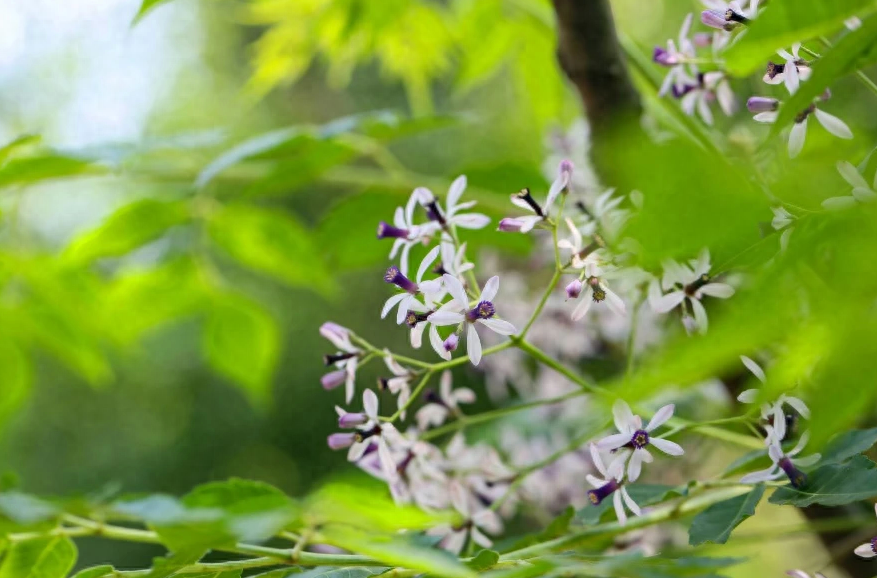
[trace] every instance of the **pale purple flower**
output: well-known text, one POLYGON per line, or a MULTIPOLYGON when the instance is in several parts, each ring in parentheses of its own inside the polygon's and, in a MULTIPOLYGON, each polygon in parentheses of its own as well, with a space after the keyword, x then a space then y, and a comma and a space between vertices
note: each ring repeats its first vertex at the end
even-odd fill
POLYGON ((594 304, 598 304, 605 303, 606 307, 614 313, 618 315, 625 315, 626 311, 624 301, 608 287, 604 280, 595 276, 587 278, 585 285, 585 290, 580 302, 574 309, 571 315, 572 321, 577 321, 583 318, 594 304))
POLYGON ((690 307, 693 314, 693 320, 685 311, 683 317, 687 330, 690 326, 704 334, 709 326, 706 311, 700 300, 705 296, 727 299, 734 294, 734 288, 727 284, 713 282, 709 276, 710 264, 709 250, 704 249, 696 260, 691 260, 687 266, 670 260, 663 263, 664 273, 660 286, 655 281, 650 285, 648 299, 653 310, 658 313, 666 313, 681 305, 690 307), (662 294, 661 289, 670 293, 662 294))
POLYGON ((416 418, 419 429, 423 430, 443 424, 448 416, 458 413, 458 404, 472 404, 475 400, 475 393, 469 388, 452 388, 453 375, 449 370, 445 370, 441 375, 438 395, 430 391, 426 397, 428 402, 416 413, 416 418))
MULTIPOLYGON (((773 434, 777 436, 781 442, 786 438, 786 411, 784 406, 787 405, 805 419, 810 419, 810 410, 804 401, 796 397, 782 394, 772 403, 763 403, 760 409, 762 418, 771 422, 773 434)), ((758 363, 746 356, 739 356, 742 362, 761 383, 766 383, 766 376, 764 371, 758 363)), ((737 399, 742 403, 749 404, 757 402, 760 393, 758 389, 749 389, 740 393, 737 399)))
POLYGON ((766 97, 754 96, 747 99, 747 109, 754 114, 770 112, 773 112, 778 110, 780 103, 778 99, 766 97))
MULTIPOLYGON (((366 418, 364 422, 359 424, 354 432, 330 434, 327 441, 330 448, 334 450, 348 449, 347 461, 358 462, 376 443, 376 450, 387 481, 391 481, 397 479, 396 464, 393 459, 389 444, 393 439, 400 436, 393 425, 387 422, 381 422, 379 416, 379 403, 376 394, 371 390, 366 390, 363 394, 363 411, 361 415, 366 418)), ((336 411, 339 416, 339 424, 344 423, 343 427, 350 427, 350 423, 354 421, 361 422, 360 414, 356 414, 352 417, 344 410, 336 405, 336 411)))
MULTIPOLYGON (((852 139, 853 135, 850 129, 841 119, 818 108, 818 102, 827 100, 831 94, 827 92, 796 116, 793 126, 789 134, 788 149, 790 158, 795 158, 802 150, 805 142, 808 120, 811 115, 815 116, 817 121, 831 134, 841 139, 852 139)), ((754 116, 754 120, 763 123, 775 123, 778 117, 778 110, 761 112, 754 116)))
POLYGON ((443 537, 439 543, 439 547, 458 555, 463 549, 469 539, 482 548, 489 548, 493 545, 487 534, 498 534, 502 532, 503 527, 499 516, 492 510, 481 507, 476 497, 472 495, 459 481, 453 480, 450 484, 450 492, 451 502, 454 508, 463 517, 463 523, 459 525, 443 524, 426 532, 430 535, 443 537))
POLYGON ((528 233, 540 222, 548 219, 549 212, 557 197, 562 193, 568 192, 573 179, 574 166, 570 160, 562 160, 559 165, 557 176, 551 185, 544 205, 540 205, 532 195, 528 187, 511 196, 512 203, 521 208, 534 213, 532 216, 514 217, 505 218, 500 221, 498 229, 504 232, 515 232, 528 233))
POLYGON ((582 281, 578 279, 575 279, 566 286, 565 291, 567 296, 567 300, 574 299, 579 297, 583 289, 583 285, 582 281))
POLYGON ((649 463, 654 460, 646 448, 650 445, 671 456, 677 456, 685 454, 683 448, 674 442, 664 439, 652 437, 653 431, 671 418, 676 407, 672 404, 664 406, 658 410, 644 429, 640 417, 633 414, 628 404, 621 400, 617 400, 613 407, 614 423, 619 432, 599 440, 596 444, 599 449, 606 450, 619 450, 623 448, 632 450, 627 469, 628 478, 632 483, 639 478, 643 462, 649 463))
POLYGON ((701 18, 702 23, 713 28, 729 31, 742 24, 746 24, 757 16, 759 4, 759 0, 750 0, 746 7, 738 1, 726 2, 719 0, 702 0, 703 4, 709 9, 702 13, 701 18))
POLYGON ((359 358, 362 351, 351 343, 349 330, 337 324, 330 322, 326 322, 320 328, 320 334, 327 339, 340 350, 340 353, 324 355, 324 363, 328 366, 333 366, 337 368, 321 377, 321 385, 329 391, 345 383, 345 397, 346 403, 351 403, 355 390, 355 381, 359 358))
POLYGON ((475 324, 479 323, 502 335, 513 335, 516 331, 515 327, 509 322, 495 318, 496 310, 492 301, 498 292, 499 284, 499 278, 495 276, 488 280, 483 289, 474 308, 468 309, 469 301, 462 283, 455 277, 445 274, 443 278, 445 287, 453 299, 428 317, 428 321, 434 325, 439 326, 460 325, 465 323, 467 330, 467 354, 474 365, 479 365, 482 355, 482 348, 480 338, 475 328, 475 324))
POLYGON ((620 525, 626 524, 627 516, 625 509, 625 503, 628 509, 638 517, 642 514, 641 509, 632 499, 623 483, 624 473, 624 457, 618 457, 606 468, 596 445, 591 443, 590 448, 592 463, 602 477, 598 477, 588 474, 585 478, 594 489, 588 492, 589 502, 593 505, 599 505, 608 495, 613 495, 613 505, 620 525))
POLYGON ((423 281, 423 276, 439 255, 440 247, 436 246, 428 253, 419 266, 415 280, 410 279, 396 266, 389 267, 384 276, 385 282, 396 285, 403 291, 392 296, 385 302, 381 312, 381 318, 385 318, 393 308, 397 306, 397 314, 396 318, 397 324, 402 324, 410 312, 425 312, 436 299, 441 297, 442 287, 440 279, 423 281), (423 297, 424 303, 419 300, 419 296, 423 297))
POLYGON ((686 71, 686 63, 695 57, 694 46, 688 37, 691 23, 692 15, 688 14, 684 20, 677 39, 678 43, 672 39, 668 39, 666 49, 658 47, 654 50, 653 59, 657 63, 670 68, 659 90, 659 96, 664 96, 674 90, 680 90, 689 76, 686 71))
POLYGON ((487 216, 477 213, 466 213, 462 212, 475 206, 475 201, 460 203, 460 199, 467 185, 467 178, 462 174, 451 184, 446 199, 444 212, 440 207, 437 200, 430 190, 422 187, 417 189, 420 201, 426 210, 428 218, 439 225, 443 229, 450 227, 458 227, 466 229, 480 229, 486 226, 490 220, 487 216))
MULTIPOLYGON (((877 536, 870 541, 859 546, 855 548, 854 553, 858 556, 864 558, 874 558, 877 554, 877 536)), ((875 513, 877 513, 877 505, 875 505, 875 513)))
MULTIPOLYGON (((805 458, 797 458, 809 440, 809 432, 804 433, 795 447, 787 453, 783 452, 781 443, 777 436, 769 432, 768 439, 768 454, 773 463, 768 469, 745 475, 740 481, 745 484, 754 484, 778 479, 785 474, 789 479, 792 485, 798 489, 806 483, 806 475, 796 468, 812 466, 822 458, 818 453, 805 458)), ((768 425, 766 429, 773 429, 768 425)))
POLYGON ((714 121, 712 111, 710 107, 711 103, 717 101, 722 111, 729 116, 736 111, 736 100, 727 77, 724 72, 714 71, 705 73, 699 73, 693 78, 684 79, 681 88, 674 88, 674 96, 680 99, 682 109, 687 115, 692 116, 698 115, 707 125, 712 125, 714 121))
POLYGON ((772 62, 768 63, 767 70, 763 77, 764 83, 775 85, 783 83, 790 94, 794 94, 798 90, 801 81, 805 81, 809 78, 812 71, 808 63, 799 57, 800 43, 797 43, 792 46, 791 53, 781 49, 776 53, 784 60, 780 64, 772 62))
POLYGON ((826 209, 831 210, 840 210, 854 206, 860 203, 869 203, 877 199, 877 175, 876 172, 872 186, 868 184, 859 172, 851 163, 844 161, 837 162, 838 171, 843 179, 853 187, 852 191, 850 195, 829 198, 822 202, 822 206, 826 209))
POLYGON ((395 259, 401 248, 400 263, 399 268, 403 275, 408 275, 408 257, 411 247, 416 244, 428 240, 440 227, 439 223, 431 221, 422 225, 414 224, 414 210, 422 199, 423 190, 415 188, 404 209, 398 206, 395 212, 392 225, 382 221, 378 224, 377 233, 378 239, 393 238, 394 242, 390 254, 390 259, 395 259))
POLYGON ((410 382, 414 376, 411 371, 400 365, 392 356, 389 351, 385 349, 384 361, 387 367, 394 376, 390 378, 380 378, 378 381, 380 389, 387 389, 393 394, 397 396, 397 409, 401 410, 400 417, 405 420, 405 412, 403 409, 409 401, 411 393, 410 388, 410 382))

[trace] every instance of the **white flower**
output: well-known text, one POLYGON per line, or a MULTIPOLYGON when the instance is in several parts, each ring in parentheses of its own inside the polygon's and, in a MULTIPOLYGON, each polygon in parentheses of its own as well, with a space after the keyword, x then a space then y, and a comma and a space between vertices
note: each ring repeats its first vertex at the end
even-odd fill
MULTIPOLYGON (((805 419, 810 419, 810 410, 804 401, 799 398, 783 394, 772 403, 766 403, 761 405, 761 418, 771 422, 769 429, 769 434, 777 438, 781 442, 785 439, 787 431, 787 425, 785 405, 789 406, 805 419)), ((741 361, 761 383, 766 383, 766 377, 762 368, 753 360, 746 356, 741 356, 741 361)), ((737 399, 742 403, 748 404, 755 403, 759 396, 759 389, 749 389, 740 393, 737 399)), ((768 438, 767 443, 771 443, 768 438)))
POLYGON ((795 220, 795 216, 790 213, 782 206, 771 208, 774 216, 770 224, 774 230, 781 231, 780 242, 781 251, 785 252, 787 250, 790 237, 794 228, 793 224, 795 220))
POLYGON ((698 74, 693 78, 687 78, 679 91, 674 89, 674 95, 680 98, 682 110, 689 116, 699 115, 704 122, 709 125, 713 125, 713 115, 709 105, 714 101, 718 101, 720 107, 725 114, 730 116, 735 112, 736 106, 735 97, 727 77, 723 72, 714 71, 702 74, 698 74))
POLYGON ((442 228, 453 226, 468 229, 480 229, 486 226, 490 220, 487 216, 477 213, 460 213, 475 206, 475 201, 460 203, 460 199, 467 185, 467 178, 463 174, 453 181, 447 194, 444 214, 441 210, 436 199, 429 189, 421 188, 416 189, 421 203, 427 211, 427 214, 431 221, 436 222, 442 228))
POLYGON ((809 440, 809 432, 805 432, 801 437, 797 445, 789 453, 784 453, 778 437, 769 432, 768 439, 769 443, 768 454, 773 463, 770 468, 746 475, 740 481, 745 484, 754 484, 777 479, 786 474, 794 487, 801 487, 806 481, 806 475, 795 467, 807 467, 815 464, 822 458, 818 453, 805 458, 795 458, 803 450, 809 440))
POLYGON ((822 206, 826 209, 831 210, 835 210, 844 209, 855 205, 859 203, 865 203, 872 202, 877 196, 877 173, 875 173, 874 181, 873 185, 869 185, 855 167, 851 163, 844 161, 837 162, 838 171, 844 180, 853 187, 851 195, 829 198, 822 202, 822 206))
POLYGON ((388 482, 397 479, 396 465, 388 444, 400 436, 392 424, 380 421, 379 414, 379 403, 376 394, 371 390, 366 390, 363 394, 363 413, 351 414, 336 406, 340 427, 356 427, 356 431, 349 433, 336 433, 328 436, 328 444, 330 448, 335 450, 349 448, 347 459, 352 462, 358 461, 366 452, 372 444, 376 443, 381 466, 388 482))
POLYGON ((624 504, 636 515, 640 516, 642 512, 638 505, 633 501, 623 483, 624 471, 624 458, 616 458, 607 469, 595 444, 590 444, 590 451, 593 465, 602 476, 601 478, 588 474, 585 479, 596 489, 588 491, 588 499, 592 505, 599 505, 608 495, 613 495, 613 505, 620 524, 624 525, 627 520, 624 504))
POLYGON ((392 296, 385 302, 381 312, 381 318, 385 318, 393 307, 398 307, 396 319, 398 325, 405 321, 409 311, 420 312, 425 312, 435 300, 441 298, 442 292, 441 279, 423 281, 423 276, 438 256, 441 246, 435 246, 424 258, 419 267, 414 281, 408 279, 401 269, 395 266, 388 268, 384 276, 385 282, 393 284, 404 291, 392 296), (424 298, 423 304, 418 298, 418 294, 424 298))
MULTIPOLYGON (((790 158, 795 158, 803 148, 806 136, 808 120, 811 114, 815 116, 818 122, 831 134, 841 139, 852 139, 853 135, 848 126, 837 117, 822 110, 817 107, 816 101, 806 109, 798 114, 789 135, 788 150, 790 158)), ((765 123, 775 123, 779 113, 775 110, 756 113, 753 118, 758 122, 765 123)), ((824 96, 818 99, 824 101, 828 97, 824 96)))
POLYGON ((348 405, 352 400, 355 390, 355 379, 361 350, 352 344, 348 330, 340 325, 330 322, 326 322, 320 328, 320 334, 334 344, 342 352, 324 356, 324 361, 327 366, 332 365, 337 369, 321 377, 321 385, 328 390, 334 389, 343 383, 345 387, 345 398, 348 405))
POLYGON ((587 276, 600 276, 602 272, 599 266, 601 251, 598 243, 595 241, 584 246, 582 233, 569 217, 565 221, 570 231, 571 235, 569 239, 562 239, 557 242, 557 246, 562 249, 570 251, 570 264, 573 268, 580 269, 584 269, 587 276))
MULTIPOLYGON (((410 371, 399 364, 390 354, 389 350, 384 349, 385 354, 384 358, 385 364, 394 376, 391 378, 380 378, 378 381, 380 387, 388 390, 393 394, 397 396, 397 408, 400 410, 405 406, 410 398, 410 382, 414 375, 410 371)), ((401 411, 400 418, 405 419, 405 412, 401 411)))
MULTIPOLYGON (((870 541, 859 546, 855 548, 854 553, 859 556, 863 558, 874 558, 877 554, 877 538, 870 541)), ((877 505, 875 505, 875 513, 877 513, 877 505)))
POLYGON ((572 312, 571 317, 572 321, 577 321, 583 318, 591 308, 592 304, 597 304, 604 303, 614 313, 618 315, 624 315, 626 312, 624 301, 606 285, 605 281, 595 276, 588 278, 585 284, 585 290, 580 302, 572 312))
POLYGON ((453 480, 450 484, 450 496, 452 505, 463 518, 463 523, 457 526, 449 524, 443 524, 426 532, 430 535, 441 536, 440 547, 455 554, 460 554, 470 537, 475 544, 483 548, 490 548, 493 543, 485 533, 498 534, 502 532, 502 523, 499 517, 493 510, 481 508, 476 497, 472 495, 459 481, 453 480))
POLYGON ((641 418, 633 414, 628 404, 621 400, 617 400, 613 407, 614 424, 620 433, 608 436, 598 441, 596 445, 599 449, 608 450, 617 450, 630 447, 633 451, 630 457, 627 471, 629 480, 634 483, 639 477, 643 462, 652 463, 653 458, 646 448, 650 445, 669 455, 676 456, 682 455, 685 451, 677 444, 665 439, 651 437, 649 434, 672 417, 675 408, 674 404, 666 405, 658 410, 644 429, 641 418))
POLYGON ((688 37, 693 14, 688 14, 684 20, 678 36, 678 43, 672 39, 667 40, 667 49, 656 47, 652 59, 657 63, 670 68, 659 90, 659 96, 663 96, 673 91, 681 90, 689 76, 686 72, 686 63, 695 57, 694 45, 688 37))
POLYGON ((728 284, 712 282, 709 277, 710 263, 709 251, 705 248, 696 260, 689 261, 689 266, 672 261, 667 261, 663 264, 664 272, 660 288, 656 281, 650 285, 648 299, 653 310, 658 313, 667 313, 684 302, 690 306, 694 316, 694 324, 701 333, 705 333, 708 326, 708 320, 706 311, 701 302, 703 296, 709 296, 725 299, 731 297, 734 293, 734 288, 728 284), (665 290, 675 289, 665 295, 661 294, 661 287, 665 290))
POLYGON ((800 85, 800 81, 804 81, 808 79, 811 73, 811 69, 808 64, 799 57, 800 43, 796 43, 792 47, 791 53, 781 49, 777 53, 785 61, 781 64, 769 63, 763 79, 764 83, 775 85, 783 83, 790 94, 794 94, 798 89, 800 85))
POLYGON ((465 322, 467 326, 467 354, 474 365, 479 365, 482 355, 482 348, 479 336, 475 328, 475 324, 479 323, 502 335, 513 335, 516 331, 515 327, 509 322, 495 318, 495 307, 492 301, 498 292, 499 284, 499 279, 496 275, 487 281, 474 308, 468 309, 468 299, 462 284, 456 277, 447 274, 443 276, 445 287, 454 299, 430 315, 427 320, 431 323, 438 326, 459 325, 465 322))
POLYGON ((533 197, 528 187, 511 196, 511 203, 535 214, 531 216, 505 218, 500 221, 498 229, 505 232, 517 232, 526 233, 532 230, 536 224, 547 219, 551 208, 560 192, 568 192, 572 180, 574 167, 572 161, 564 160, 560 162, 557 176, 551 185, 544 205, 540 205, 533 197))
POLYGON ((427 240, 433 234, 439 230, 440 226, 437 222, 430 222, 420 225, 414 224, 414 211, 418 203, 422 201, 423 189, 415 189, 404 208, 396 207, 392 226, 385 222, 380 222, 377 229, 377 235, 378 239, 393 238, 394 242, 390 254, 390 259, 394 259, 401 248, 400 263, 399 267, 403 275, 408 275, 408 257, 411 247, 416 244, 427 240))
POLYGON ((432 399, 428 396, 429 403, 425 404, 416 414, 417 423, 420 431, 443 424, 449 415, 457 413, 459 404, 470 404, 476 400, 474 392, 468 388, 452 388, 453 375, 448 369, 441 374, 439 392, 437 397, 432 399))

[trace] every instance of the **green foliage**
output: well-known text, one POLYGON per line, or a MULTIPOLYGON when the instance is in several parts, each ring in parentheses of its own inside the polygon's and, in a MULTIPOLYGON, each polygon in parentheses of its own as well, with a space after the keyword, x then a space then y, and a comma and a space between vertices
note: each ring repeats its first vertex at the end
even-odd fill
POLYGON ((241 385, 254 401, 265 401, 270 393, 271 382, 278 358, 280 341, 279 331, 270 314, 254 301, 237 294, 223 293, 214 296, 203 339, 203 346, 206 358, 212 367, 224 376, 241 385))
POLYGON ((781 106, 777 120, 772 127, 775 134, 789 124, 819 96, 841 78, 877 61, 877 51, 874 46, 877 39, 877 18, 872 17, 865 20, 861 27, 849 33, 840 39, 838 43, 813 62, 811 78, 801 84, 797 92, 793 95, 781 106))
POLYGON ((115 570, 113 566, 107 565, 102 565, 82 570, 71 577, 74 578, 104 578, 108 576, 112 576, 115 570))
POLYGON ((487 570, 494 566, 499 560, 499 553, 495 551, 483 549, 476 553, 471 560, 467 562, 467 565, 474 570, 480 572, 487 570))
POLYGON ((853 457, 849 462, 841 464, 832 464, 821 466, 809 475, 806 483, 800 488, 786 486, 778 489, 770 498, 769 502, 780 505, 790 505, 805 507, 815 504, 826 506, 838 506, 868 499, 877 496, 877 464, 861 455, 853 457))
MULTIPOLYGON (((104 169, 87 160, 53 154, 47 154, 40 156, 13 158, 0 167, 0 187, 19 186, 31 185, 43 181, 77 176, 98 174, 104 172, 104 169)), ((12 143, 26 144, 27 141, 19 140, 12 143)), ((13 151, 7 148, 3 154, 9 154, 13 151)))
POLYGON ((140 7, 138 11, 132 24, 136 24, 145 16, 151 11, 158 6, 165 3, 169 2, 171 0, 142 0, 140 7))
POLYGON ((877 428, 873 428, 866 430, 853 430, 841 433, 830 441, 822 453, 822 458, 819 465, 837 464, 845 462, 850 459, 871 449, 877 441, 877 428))
POLYGON ((877 7, 873 0, 846 0, 828 3, 817 0, 777 0, 770 3, 754 22, 747 26, 746 34, 726 50, 726 64, 730 72, 736 75, 743 75, 751 73, 761 67, 776 51, 802 39, 814 38, 832 32, 841 26, 844 20, 854 15, 862 17, 873 12, 877 7))
POLYGON ((755 510, 764 495, 765 489, 764 484, 759 484, 749 493, 712 505, 696 516, 693 520, 689 530, 689 542, 693 547, 708 542, 719 544, 725 544, 730 537, 733 529, 748 518, 755 514, 755 510))
POLYGON ((321 256, 316 244, 312 242, 309 232, 290 215, 273 210, 242 204, 230 204, 212 212, 209 218, 209 229, 212 240, 238 263, 274 277, 293 286, 302 286, 312 288, 326 294, 331 294, 333 287, 331 276, 321 256))
POLYGON ((377 567, 355 567, 333 568, 318 568, 297 574, 297 578, 367 578, 381 574, 387 571, 387 568, 377 567))
POLYGON ((76 238, 68 247, 64 256, 75 265, 81 265, 100 257, 110 257, 123 255, 163 235, 169 227, 186 222, 189 218, 189 208, 185 202, 168 202, 147 198, 123 206, 104 221, 99 227, 76 238))
POLYGON ((179 570, 197 561, 206 553, 206 549, 195 546, 183 547, 166 557, 160 557, 153 560, 153 566, 146 578, 169 578, 177 574, 179 570))
POLYGON ((11 545, 0 566, 0 578, 65 578, 77 560, 77 548, 69 538, 63 537, 46 537, 16 542, 11 545))

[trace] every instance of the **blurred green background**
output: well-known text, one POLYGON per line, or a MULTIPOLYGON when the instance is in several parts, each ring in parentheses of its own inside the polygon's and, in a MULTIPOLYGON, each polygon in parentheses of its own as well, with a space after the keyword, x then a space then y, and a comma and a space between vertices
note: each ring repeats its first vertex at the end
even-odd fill
MULTIPOLYGON (((157 4, 134 24, 138 0, 32 1, 0 3, 0 142, 18 142, 0 152, 0 454, 0 468, 30 493, 59 494, 145 491, 183 493, 199 482, 237 476, 265 480, 296 496, 347 464, 324 444, 334 425, 332 406, 344 395, 320 388, 321 357, 330 347, 318 335, 319 324, 331 319, 387 346, 406 348, 407 333, 377 315, 387 294, 381 276, 389 246, 373 239, 375 227, 420 184, 442 193, 455 175, 465 173, 482 210, 497 218, 503 214, 508 194, 524 186, 545 187, 543 168, 552 140, 580 116, 580 104, 556 65, 553 11, 548 0, 179 0, 157 4)), ((614 5, 619 27, 650 58, 651 47, 675 35, 685 13, 702 9, 697 1, 617 0, 614 5)), ((848 79, 835 88, 836 107, 860 134, 877 130, 861 86, 848 79)), ((754 125, 744 110, 732 119, 716 119, 738 156, 751 156, 768 129, 754 125)), ((154 552, 144 546, 93 545, 82 560, 136 565, 154 552)), ((475 251, 488 244, 519 258, 531 248, 526 239, 482 232, 472 236, 475 251)), ((813 129, 809 138, 840 159, 862 153, 868 139, 842 144, 813 129)), ((749 94, 773 94, 756 79, 734 81, 741 106, 749 94)), ((457 381, 479 388, 481 376, 466 368, 457 381)), ((369 366, 359 383, 373 383, 381 368, 369 366)), ((829 168, 818 176, 837 189, 829 168)), ((818 205, 822 191, 799 202, 818 205)))

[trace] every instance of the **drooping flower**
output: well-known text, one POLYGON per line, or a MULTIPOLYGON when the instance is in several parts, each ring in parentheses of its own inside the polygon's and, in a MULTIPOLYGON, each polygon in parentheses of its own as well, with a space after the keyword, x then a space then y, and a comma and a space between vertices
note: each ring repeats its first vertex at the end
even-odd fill
POLYGON ((874 181, 874 185, 869 185, 855 167, 850 163, 846 161, 841 161, 837 163, 838 171, 843 179, 853 187, 852 191, 850 195, 829 198, 822 202, 822 206, 826 209, 831 210, 838 210, 848 208, 857 204, 873 202, 877 197, 877 173, 875 173, 874 181))
POLYGON ((722 111, 729 117, 735 112, 736 104, 734 95, 727 77, 724 72, 714 71, 705 73, 699 73, 685 80, 679 89, 674 88, 673 95, 680 99, 682 110, 689 116, 699 115, 707 125, 712 125, 714 121, 710 105, 714 101, 718 102, 722 111))
POLYGON ((423 430, 443 424, 448 416, 458 413, 458 404, 469 404, 475 401, 475 393, 469 388, 452 388, 453 376, 449 370, 445 370, 440 377, 439 393, 428 392, 426 396, 427 403, 417 412, 416 418, 419 429, 423 430))
MULTIPOLYGON (((808 120, 811 115, 815 116, 817 121, 831 134, 841 139, 852 139, 853 135, 850 129, 841 119, 818 108, 818 103, 827 101, 830 97, 830 92, 826 91, 808 107, 802 111, 795 117, 795 121, 789 134, 788 149, 790 158, 795 158, 802 150, 805 142, 808 120)), ((763 123, 775 123, 778 117, 778 109, 781 103, 772 99, 749 99, 748 106, 750 112, 756 112, 754 120, 763 123), (766 109, 769 103, 772 109, 766 109)))
POLYGON ((467 185, 467 178, 463 174, 453 181, 447 194, 444 212, 430 190, 422 187, 418 189, 420 202, 426 210, 428 218, 439 225, 443 229, 447 230, 448 227, 458 227, 466 229, 480 229, 486 226, 490 220, 486 215, 475 213, 466 213, 462 212, 475 206, 475 201, 460 203, 460 199, 467 185))
MULTIPOLYGON (((778 436, 769 431, 768 438, 768 455, 773 463, 768 469, 752 473, 741 478, 741 483, 752 484, 775 480, 785 475, 789 478, 790 482, 794 487, 799 488, 806 484, 807 476, 797 468, 812 466, 821 459, 821 454, 814 454, 805 458, 797 458, 796 456, 801 453, 809 440, 809 432, 805 432, 801 437, 797 445, 788 453, 784 453, 778 436)), ((768 426, 769 430, 773 428, 768 426)))
MULTIPOLYGON (((854 549, 854 553, 858 556, 864 558, 874 558, 877 554, 877 536, 869 542, 862 544, 854 549)), ((875 513, 877 513, 877 505, 875 505, 875 513)))
POLYGON ((795 216, 790 213, 782 206, 771 207, 774 216, 771 222, 772 228, 777 231, 782 231, 780 235, 780 245, 781 251, 785 252, 788 247, 789 240, 793 231, 794 227, 795 216))
MULTIPOLYGON (((810 418, 810 410, 804 401, 797 397, 781 394, 774 402, 762 404, 760 409, 761 413, 761 418, 767 421, 771 428, 770 433, 778 438, 780 442, 785 441, 788 431, 795 425, 794 414, 785 409, 786 404, 806 420, 810 418)), ((762 368, 753 360, 746 356, 741 356, 741 360, 759 381, 766 384, 766 376, 762 368)), ((757 402, 759 395, 759 389, 749 389, 740 393, 737 399, 742 403, 749 404, 757 402)))
POLYGON ((570 160, 564 160, 560 162, 557 176, 551 185, 544 205, 539 204, 532 195, 528 187, 511 196, 511 202, 517 206, 533 213, 533 216, 513 217, 502 218, 497 229, 504 232, 515 232, 528 233, 540 222, 548 219, 549 213, 556 199, 561 193, 568 192, 573 176, 574 165, 570 160))
POLYGON ((397 324, 402 324, 410 312, 425 312, 433 302, 441 297, 442 286, 440 279, 423 281, 423 276, 439 255, 440 246, 435 246, 424 258, 419 267, 414 281, 408 278, 399 267, 393 266, 389 267, 384 276, 385 282, 396 285, 402 292, 392 296, 386 301, 381 312, 381 318, 385 318, 393 307, 397 307, 397 314, 396 318, 397 324), (419 301, 418 296, 423 296, 424 302, 419 301))
POLYGON ((586 279, 585 286, 586 288, 579 304, 576 306, 571 315, 573 321, 581 320, 588 312, 593 304, 604 304, 614 313, 618 315, 624 315, 626 312, 624 301, 608 287, 604 280, 596 276, 592 276, 586 279))
POLYGON ((640 516, 642 512, 638 505, 632 499, 623 483, 624 473, 624 457, 618 457, 606 468, 596 445, 591 443, 590 450, 592 463, 602 477, 598 477, 588 474, 585 478, 594 489, 587 492, 589 501, 592 505, 599 505, 608 495, 613 495, 613 504, 619 523, 623 526, 627 520, 625 505, 635 515, 640 516))
POLYGON ((346 403, 351 403, 354 394, 356 374, 361 350, 351 343, 349 330, 337 324, 330 322, 326 322, 320 328, 320 334, 327 339, 340 350, 340 353, 324 355, 324 363, 328 366, 333 366, 337 368, 321 377, 321 384, 325 389, 331 390, 345 383, 345 395, 346 403))
POLYGON ((458 555, 463 549, 469 539, 482 548, 490 548, 493 544, 487 534, 498 534, 502 532, 502 523, 498 515, 492 510, 481 507, 476 498, 456 479, 450 482, 450 496, 453 507, 461 516, 463 520, 459 525, 443 524, 426 532, 433 536, 441 536, 439 547, 458 555))
POLYGON ((767 70, 763 78, 764 83, 775 85, 784 83, 789 93, 793 94, 798 90, 801 81, 806 81, 812 72, 808 62, 800 58, 799 51, 801 47, 801 43, 797 43, 792 46, 791 53, 781 49, 776 53, 783 59, 782 63, 769 62, 767 66, 767 70))
POLYGON ((405 420, 405 412, 403 408, 406 406, 410 398, 410 382, 414 376, 412 372, 399 364, 392 356, 389 351, 385 349, 385 353, 384 360, 387 367, 394 376, 390 378, 378 378, 379 388, 388 390, 393 394, 397 396, 397 407, 400 411, 400 417, 405 420))
POLYGON ((330 434, 327 440, 329 447, 334 450, 348 449, 347 459, 352 462, 358 462, 376 443, 376 448, 382 468, 388 480, 394 480, 396 476, 396 465, 391 453, 388 440, 392 440, 400 435, 391 423, 379 421, 379 403, 376 394, 371 390, 366 390, 363 394, 363 413, 351 415, 341 408, 336 407, 341 427, 356 427, 355 432, 330 434))
MULTIPOLYGON (((670 260, 664 263, 664 275, 660 284, 654 282, 650 285, 648 299, 653 310, 658 313, 666 313, 683 304, 690 306, 694 317, 693 323, 689 320, 686 328, 690 324, 697 328, 701 333, 705 333, 708 327, 708 317, 701 301, 705 295, 725 299, 734 295, 734 288, 728 284, 713 282, 708 274, 711 267, 709 251, 705 248, 696 260, 691 260, 687 266, 670 260), (661 288, 670 293, 661 295, 661 288)), ((687 313, 684 309, 683 322, 686 322, 687 313)))
POLYGON ((389 258, 394 260, 401 248, 400 263, 399 268, 403 275, 408 275, 408 257, 411 247, 430 238, 440 227, 438 223, 431 221, 420 225, 414 224, 414 210, 422 199, 423 190, 415 189, 404 208, 398 206, 395 211, 392 225, 382 221, 378 224, 377 233, 377 239, 392 238, 394 241, 389 258))
POLYGON ((632 450, 627 469, 628 478, 632 483, 639 478, 643 462, 652 463, 653 458, 646 448, 650 445, 669 455, 676 456, 684 454, 683 448, 674 442, 664 439, 652 437, 654 430, 671 418, 676 407, 672 404, 664 406, 657 411, 647 426, 643 428, 641 416, 634 415, 627 403, 622 400, 617 400, 613 407, 614 423, 619 432, 599 440, 596 444, 599 449, 608 450, 619 450, 623 448, 632 450))
POLYGON ((475 328, 476 323, 482 324, 493 331, 502 335, 513 335, 516 331, 515 327, 507 321, 495 318, 496 311, 493 301, 499 289, 499 278, 495 276, 488 280, 483 289, 474 308, 468 308, 469 301, 462 284, 456 277, 447 274, 443 276, 445 287, 453 298, 452 302, 447 303, 429 316, 427 321, 438 326, 460 325, 465 323, 467 330, 467 354, 474 365, 479 365, 482 355, 482 348, 480 338, 475 328))

